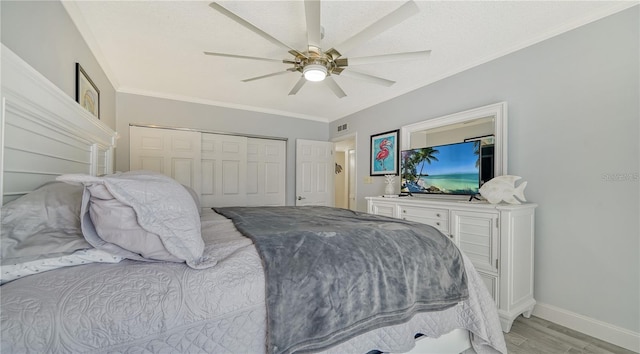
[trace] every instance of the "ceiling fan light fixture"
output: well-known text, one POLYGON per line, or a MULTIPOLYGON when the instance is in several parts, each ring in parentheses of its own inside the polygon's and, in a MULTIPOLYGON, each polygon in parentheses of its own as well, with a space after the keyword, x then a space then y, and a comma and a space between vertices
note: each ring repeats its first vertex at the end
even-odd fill
POLYGON ((309 64, 304 67, 303 72, 304 76, 307 81, 311 81, 316 82, 323 81, 327 75, 327 69, 324 65, 318 64, 309 64))

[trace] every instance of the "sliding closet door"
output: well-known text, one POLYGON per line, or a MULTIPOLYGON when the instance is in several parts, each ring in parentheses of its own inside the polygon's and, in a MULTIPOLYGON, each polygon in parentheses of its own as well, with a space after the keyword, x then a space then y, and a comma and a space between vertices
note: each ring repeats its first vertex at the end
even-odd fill
POLYGON ((201 201, 202 207, 227 206, 242 206, 247 204, 247 138, 243 137, 217 134, 202 133, 202 145, 201 156, 202 180, 201 201))
POLYGON ((285 198, 286 182, 286 141, 253 138, 249 138, 247 142, 247 206, 283 206, 286 202, 285 198))
POLYGON ((141 127, 132 127, 130 129, 130 170, 143 169, 159 172, 172 177, 181 183, 191 187, 199 194, 202 207, 286 205, 286 141, 182 130, 141 127))
POLYGON ((149 170, 164 174, 173 178, 182 184, 192 188, 199 194, 201 186, 201 133, 192 131, 186 131, 130 126, 130 170, 149 170))

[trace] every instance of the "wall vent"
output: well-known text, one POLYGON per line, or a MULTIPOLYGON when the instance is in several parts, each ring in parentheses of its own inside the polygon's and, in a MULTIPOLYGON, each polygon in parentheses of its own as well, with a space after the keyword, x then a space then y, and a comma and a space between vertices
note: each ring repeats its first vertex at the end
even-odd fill
POLYGON ((347 124, 345 123, 346 124, 339 125, 337 128, 337 130, 338 132, 347 130, 347 124))

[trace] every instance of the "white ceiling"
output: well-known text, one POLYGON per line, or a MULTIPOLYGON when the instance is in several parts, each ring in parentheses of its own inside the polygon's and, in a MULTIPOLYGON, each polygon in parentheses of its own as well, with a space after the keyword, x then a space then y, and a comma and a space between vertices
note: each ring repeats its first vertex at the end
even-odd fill
MULTIPOLYGON (((64 5, 117 91, 183 100, 329 122, 424 86, 441 79, 635 5, 636 1, 417 1, 419 12, 361 46, 342 54, 346 58, 431 49, 431 57, 426 61, 408 61, 357 66, 358 71, 396 81, 392 87, 386 87, 348 77, 332 76, 348 96, 338 99, 324 83, 306 83, 294 97, 287 95, 300 77, 300 73, 290 73, 249 82, 240 80, 285 70, 292 65, 274 62, 207 56, 204 51, 280 59, 292 59, 288 53, 208 6, 209 1, 65 1, 64 5)), ((307 50, 304 1, 222 1, 223 6, 283 42, 301 51, 307 50)), ((323 50, 339 44, 402 5, 405 1, 323 1, 321 5, 321 24, 326 32, 321 45, 323 50)))

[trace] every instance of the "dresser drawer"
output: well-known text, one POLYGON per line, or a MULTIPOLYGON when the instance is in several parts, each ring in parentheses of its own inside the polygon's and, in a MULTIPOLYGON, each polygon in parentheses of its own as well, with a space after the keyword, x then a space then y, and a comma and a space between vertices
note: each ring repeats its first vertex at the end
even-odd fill
POLYGON ((374 203, 370 204, 370 208, 369 213, 391 217, 395 217, 395 209, 396 205, 392 203, 384 203, 380 202, 382 203, 374 203))
POLYGON ((430 225, 435 227, 445 234, 449 236, 449 225, 448 210, 444 209, 439 209, 418 207, 407 205, 398 205, 400 218, 406 220, 418 222, 430 225))

